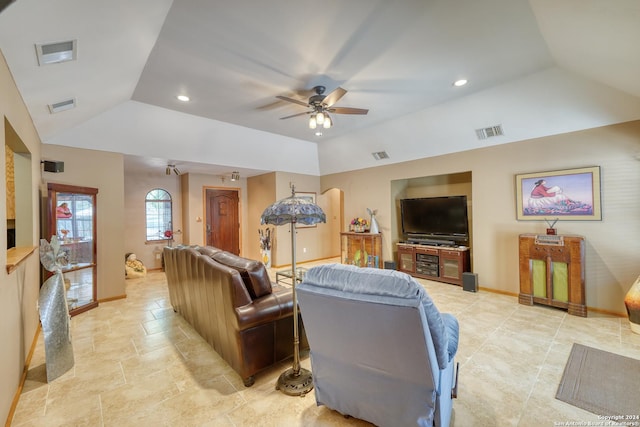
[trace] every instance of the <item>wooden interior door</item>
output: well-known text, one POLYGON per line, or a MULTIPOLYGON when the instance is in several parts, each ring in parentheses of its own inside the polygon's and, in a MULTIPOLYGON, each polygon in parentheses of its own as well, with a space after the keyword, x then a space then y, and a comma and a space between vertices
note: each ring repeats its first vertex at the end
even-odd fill
POLYGON ((234 254, 239 255, 239 230, 240 226, 239 221, 239 198, 237 190, 228 190, 206 189, 206 241, 207 245, 216 247, 234 254))

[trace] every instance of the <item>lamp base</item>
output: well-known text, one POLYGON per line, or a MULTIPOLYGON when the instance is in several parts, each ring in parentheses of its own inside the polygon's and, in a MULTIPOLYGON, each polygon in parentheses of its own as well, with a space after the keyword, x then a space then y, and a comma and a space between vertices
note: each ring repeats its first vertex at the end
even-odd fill
POLYGON ((278 379, 276 386, 276 390, 279 390, 288 395, 297 396, 304 396, 313 389, 313 385, 312 372, 301 367, 297 376, 294 372, 293 368, 290 368, 282 373, 278 379))

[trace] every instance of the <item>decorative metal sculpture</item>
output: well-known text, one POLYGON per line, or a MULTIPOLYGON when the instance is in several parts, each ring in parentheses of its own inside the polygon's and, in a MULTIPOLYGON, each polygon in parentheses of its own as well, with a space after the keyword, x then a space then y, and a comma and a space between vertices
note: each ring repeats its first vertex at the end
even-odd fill
POLYGON ((42 328, 44 335, 47 381, 51 382, 62 375, 74 366, 74 358, 71 338, 70 319, 62 271, 62 267, 69 265, 68 252, 60 250, 60 245, 56 236, 52 236, 51 243, 42 238, 40 242, 40 260, 45 269, 55 273, 45 281, 40 290, 39 301, 39 311, 42 328))

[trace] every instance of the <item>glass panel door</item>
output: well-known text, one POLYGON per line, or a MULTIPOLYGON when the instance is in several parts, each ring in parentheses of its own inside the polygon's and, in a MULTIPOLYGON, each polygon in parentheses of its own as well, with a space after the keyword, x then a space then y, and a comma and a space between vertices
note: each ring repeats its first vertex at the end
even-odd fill
POLYGON ((443 267, 442 276, 444 278, 449 278, 458 280, 460 276, 460 264, 458 259, 445 258, 445 257, 441 255, 441 259, 443 267))
POLYGON ((69 263, 63 270, 70 314, 75 315, 97 306, 96 241, 96 199, 97 189, 49 183, 48 188, 50 237, 56 234, 63 250, 68 254, 69 263))

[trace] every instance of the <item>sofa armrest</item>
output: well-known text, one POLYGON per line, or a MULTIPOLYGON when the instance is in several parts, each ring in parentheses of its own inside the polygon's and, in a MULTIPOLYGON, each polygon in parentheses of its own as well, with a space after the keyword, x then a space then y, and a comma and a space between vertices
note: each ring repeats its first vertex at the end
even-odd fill
POLYGON ((448 359, 449 363, 456 355, 458 349, 459 333, 459 324, 457 319, 452 314, 446 313, 442 313, 441 316, 446 330, 448 359))
POLYGON ((238 321, 239 330, 242 330, 262 324, 271 322, 278 319, 292 315, 293 311, 293 302, 291 288, 281 292, 272 293, 256 299, 249 304, 235 308, 238 321))

